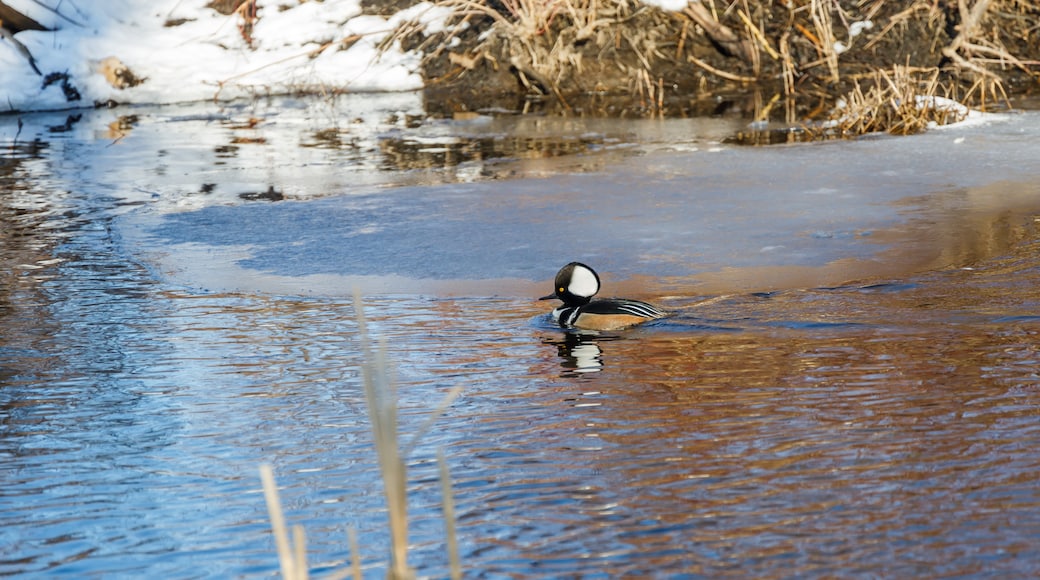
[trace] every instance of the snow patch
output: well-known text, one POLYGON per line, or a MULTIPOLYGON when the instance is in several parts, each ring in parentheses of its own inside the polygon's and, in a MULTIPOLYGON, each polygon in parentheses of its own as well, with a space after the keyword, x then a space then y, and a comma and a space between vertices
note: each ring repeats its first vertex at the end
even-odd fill
POLYGON ((674 12, 680 11, 686 8, 689 4, 689 0, 642 0, 642 3, 646 5, 653 6, 665 11, 674 12))
POLYGON ((313 90, 360 91, 412 91, 423 87, 419 69, 421 54, 402 51, 398 45, 380 53, 378 46, 402 21, 420 22, 428 34, 444 30, 450 10, 423 1, 389 18, 361 14, 360 0, 289 3, 278 0, 258 0, 258 17, 249 28, 240 15, 225 16, 205 6, 209 0, 183 0, 165 3, 116 0, 101 2, 51 2, 53 9, 35 0, 8 0, 6 4, 54 30, 46 31, 23 30, 14 36, 31 52, 43 76, 36 74, 28 61, 11 42, 0 42, 0 106, 7 110, 43 110, 88 107, 105 102, 161 104, 313 90), (111 57, 118 59, 143 83, 127 88, 115 88, 102 76, 100 63, 111 57), (45 85, 45 76, 57 74, 80 94, 77 101, 56 81, 45 85))

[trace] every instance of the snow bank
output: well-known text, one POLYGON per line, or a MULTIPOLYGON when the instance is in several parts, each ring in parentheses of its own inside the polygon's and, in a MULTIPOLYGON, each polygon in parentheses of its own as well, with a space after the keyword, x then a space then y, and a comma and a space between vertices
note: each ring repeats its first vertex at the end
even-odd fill
POLYGON ((47 31, 23 30, 14 36, 32 55, 41 74, 37 74, 12 40, 0 40, 0 106, 4 110, 41 110, 88 106, 106 102, 159 104, 299 91, 407 91, 422 88, 418 53, 401 51, 398 45, 381 55, 376 47, 403 20, 417 20, 434 29, 441 27, 448 12, 425 1, 390 19, 361 14, 360 0, 293 1, 258 0, 258 17, 250 29, 241 15, 224 16, 206 6, 208 0, 107 0, 100 2, 81 0, 6 0, 6 4, 53 30, 47 31))

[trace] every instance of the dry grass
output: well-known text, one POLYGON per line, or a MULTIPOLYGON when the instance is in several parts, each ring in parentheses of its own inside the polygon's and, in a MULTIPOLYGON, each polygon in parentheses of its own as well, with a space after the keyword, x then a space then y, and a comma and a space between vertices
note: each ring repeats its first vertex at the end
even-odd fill
MULTIPOLYGON (((463 84, 479 96, 493 90, 511 94, 518 89, 526 97, 553 96, 567 112, 575 109, 568 103, 587 96, 628 95, 643 115, 684 114, 695 107, 676 112, 676 102, 732 96, 754 84, 756 89, 775 90, 786 98, 811 100, 823 95, 832 100, 866 71, 893 70, 893 66, 941 67, 944 80, 967 87, 982 80, 985 85, 978 95, 998 95, 1010 81, 1040 80, 1040 5, 1034 0, 913 0, 904 3, 893 0, 794 0, 779 2, 760 0, 692 0, 678 12, 667 12, 635 0, 432 0, 437 7, 452 11, 445 31, 428 36, 420 22, 402 23, 391 35, 379 30, 383 50, 397 45, 424 53, 427 64, 427 88, 469 77, 463 84)), ((278 12, 258 10, 256 0, 219 0, 229 17, 235 20, 246 43, 251 46, 254 27, 265 18, 277 18, 278 12)), ((287 59, 309 59, 324 51, 345 48, 360 37, 354 34, 329 41, 287 59)), ((220 88, 256 70, 219 81, 220 88)))
POLYGON ((362 375, 369 417, 378 458, 387 506, 391 536, 391 560, 388 578, 395 580, 409 580, 416 576, 408 564, 406 470, 398 442, 397 399, 396 384, 389 379, 384 348, 374 350, 371 345, 359 295, 355 297, 355 307, 363 356, 362 375))
MULTIPOLYGON (((626 78, 626 90, 640 98, 648 108, 654 108, 660 100, 662 79, 653 73, 655 61, 669 60, 666 46, 679 38, 662 38, 658 27, 634 26, 633 22, 650 14, 650 9, 635 0, 436 0, 438 5, 450 8, 455 14, 455 28, 443 38, 444 44, 431 47, 422 42, 418 48, 429 48, 428 57, 438 58, 443 56, 462 69, 470 70, 481 61, 491 62, 494 68, 508 67, 529 94, 554 96, 566 106, 568 93, 591 93, 607 89, 596 75, 606 68, 612 69, 611 77, 626 78), (481 18, 490 23, 480 42, 462 54, 446 45, 450 38, 481 18)), ((397 40, 415 32, 414 28, 406 24, 383 45, 388 46, 397 40)), ((667 15, 658 12, 655 17, 662 22, 670 19, 667 15)))
POLYGON ((300 546, 295 551, 290 540, 281 505, 272 469, 268 464, 260 465, 260 473, 263 486, 264 494, 273 531, 283 579, 288 580, 306 580, 309 574, 305 556, 305 545, 300 546), (298 556, 302 550, 303 557, 298 556))
POLYGON ((818 48, 822 54, 822 60, 826 63, 830 76, 831 82, 838 83, 841 77, 839 67, 837 45, 832 18, 832 12, 839 8, 835 0, 811 0, 811 17, 819 44, 818 48))
POLYGON ((452 491, 450 476, 447 464, 442 452, 438 451, 437 456, 442 496, 442 500, 446 529, 446 537, 449 560, 450 579, 455 580, 460 580, 462 576, 461 562, 459 557, 456 531, 455 526, 455 514, 454 499, 452 491))
POLYGON ((428 57, 449 62, 434 78, 463 77, 483 65, 496 71, 509 70, 528 95, 553 95, 569 111, 568 100, 584 94, 629 94, 645 115, 668 113, 669 99, 703 98, 720 89, 733 95, 734 87, 781 85, 784 98, 813 100, 824 94, 833 98, 873 71, 894 71, 897 65, 940 69, 944 83, 964 88, 982 80, 984 87, 975 94, 1001 95, 1008 70, 1040 79, 1040 41, 1035 23, 1040 16, 1040 4, 1018 0, 952 0, 948 4, 925 0, 902 3, 893 0, 764 2, 760 0, 694 0, 679 12, 667 13, 632 0, 434 0, 454 11, 455 30, 425 40, 428 57), (468 27, 471 40, 460 47, 453 45, 468 27))
POLYGON ((853 136, 881 132, 899 135, 918 134, 932 124, 943 125, 964 120, 968 109, 950 98, 950 89, 939 84, 939 70, 921 71, 896 66, 891 72, 877 70, 868 90, 864 90, 859 82, 834 112, 831 121, 842 136, 853 136))
MULTIPOLYGON (((396 384, 390 378, 385 349, 372 347, 359 295, 355 295, 355 307, 363 358, 362 375, 369 417, 380 468, 388 510, 388 523, 391 533, 391 560, 387 575, 389 580, 412 580, 417 576, 408 563, 407 474, 405 459, 440 416, 461 392, 461 387, 451 388, 440 404, 414 434, 407 445, 402 449, 399 438, 396 384)), ((299 525, 292 526, 292 539, 281 508, 272 468, 262 464, 260 471, 283 580, 307 580, 309 576, 304 529, 299 525)), ((461 567, 455 535, 454 506, 447 464, 439 451, 438 459, 451 579, 461 578, 461 567)), ((330 578, 361 578, 360 554, 355 532, 351 527, 348 538, 352 562, 351 567, 333 572, 330 578)))

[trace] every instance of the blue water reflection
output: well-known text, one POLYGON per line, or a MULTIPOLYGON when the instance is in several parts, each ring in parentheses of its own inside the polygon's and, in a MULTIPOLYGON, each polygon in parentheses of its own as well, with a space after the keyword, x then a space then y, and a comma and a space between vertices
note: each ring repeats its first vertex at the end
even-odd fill
MULTIPOLYGON (((279 570, 256 467, 266 461, 275 467, 288 520, 306 525, 312 572, 325 573, 348 563, 347 528, 358 529, 366 578, 384 577, 389 532, 361 383, 357 313, 339 274, 445 278, 456 289, 373 293, 363 298, 372 338, 384 346, 399 388, 401 432, 412 435, 453 386, 465 389, 408 458, 412 562, 425 577, 448 575, 435 451, 443 450, 452 472, 463 566, 480 577, 1036 576, 1040 497, 1037 486, 1040 390, 1036 287, 1040 282, 1035 190, 1015 180, 963 185, 909 201, 863 205, 865 214, 842 215, 840 203, 826 207, 830 227, 817 227, 804 198, 760 231, 746 213, 726 218, 725 175, 736 183, 731 200, 754 205, 753 178, 716 166, 702 218, 677 202, 691 182, 678 153, 639 153, 658 180, 635 179, 589 193, 590 184, 605 183, 603 164, 585 177, 555 173, 542 179, 406 188, 276 203, 200 191, 195 182, 213 177, 182 174, 192 158, 210 164, 221 117, 159 121, 142 111, 130 134, 171 133, 162 154, 144 147, 116 160, 103 111, 90 113, 51 140, 9 144, 0 178, 0 395, 0 574, 16 577, 270 577, 279 570), (568 333, 549 322, 539 296, 574 239, 600 252, 614 290, 640 289, 675 315, 635 329, 603 334, 568 333), (819 283, 781 284, 753 294, 736 282, 758 267, 786 277, 790 259, 809 269, 849 250, 879 261, 879 246, 909 251, 942 249, 929 268, 855 282, 828 273, 819 283), (785 233, 806 254, 761 252, 766 230, 785 233), (914 245, 877 227, 891 220, 945 243, 914 245), (269 292, 251 283, 280 277, 306 279, 309 292, 269 292), (757 252, 704 286, 716 259, 754 247, 757 252), (206 267, 224 269, 235 291, 199 282, 206 267), (637 183, 660 192, 653 208, 629 195, 637 183), (574 229, 561 230, 554 209, 574 218, 574 229), (815 236, 819 232, 870 231, 870 236, 815 236), (711 222, 706 232, 684 232, 686 224, 711 222), (999 198, 999 212, 975 211, 999 198)), ((821 153, 814 146, 725 153, 729 158, 799 159, 821 153)), ((246 176, 250 151, 219 159, 246 176)), ((865 148, 870 144, 827 144, 826 158, 865 148)), ((872 189, 861 173, 843 191, 872 189)), ((921 171, 932 186, 942 171, 930 166, 921 171)), ((980 159, 998 156, 979 144, 980 159)), ((1013 130, 992 133, 1004 144, 1013 130)))

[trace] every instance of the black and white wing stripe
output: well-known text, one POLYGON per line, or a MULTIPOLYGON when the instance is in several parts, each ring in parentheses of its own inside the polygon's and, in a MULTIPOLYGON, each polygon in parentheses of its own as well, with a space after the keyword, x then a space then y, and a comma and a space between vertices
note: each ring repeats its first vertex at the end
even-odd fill
POLYGON ((646 318, 660 318, 665 316, 665 313, 652 305, 647 303, 632 300, 618 299, 611 300, 616 306, 618 313, 625 313, 646 318))
POLYGON ((652 319, 664 317, 666 313, 652 305, 644 302, 633 300, 618 298, 610 298, 612 299, 595 300, 586 305, 579 307, 581 311, 589 314, 602 315, 629 315, 643 318, 652 319))

